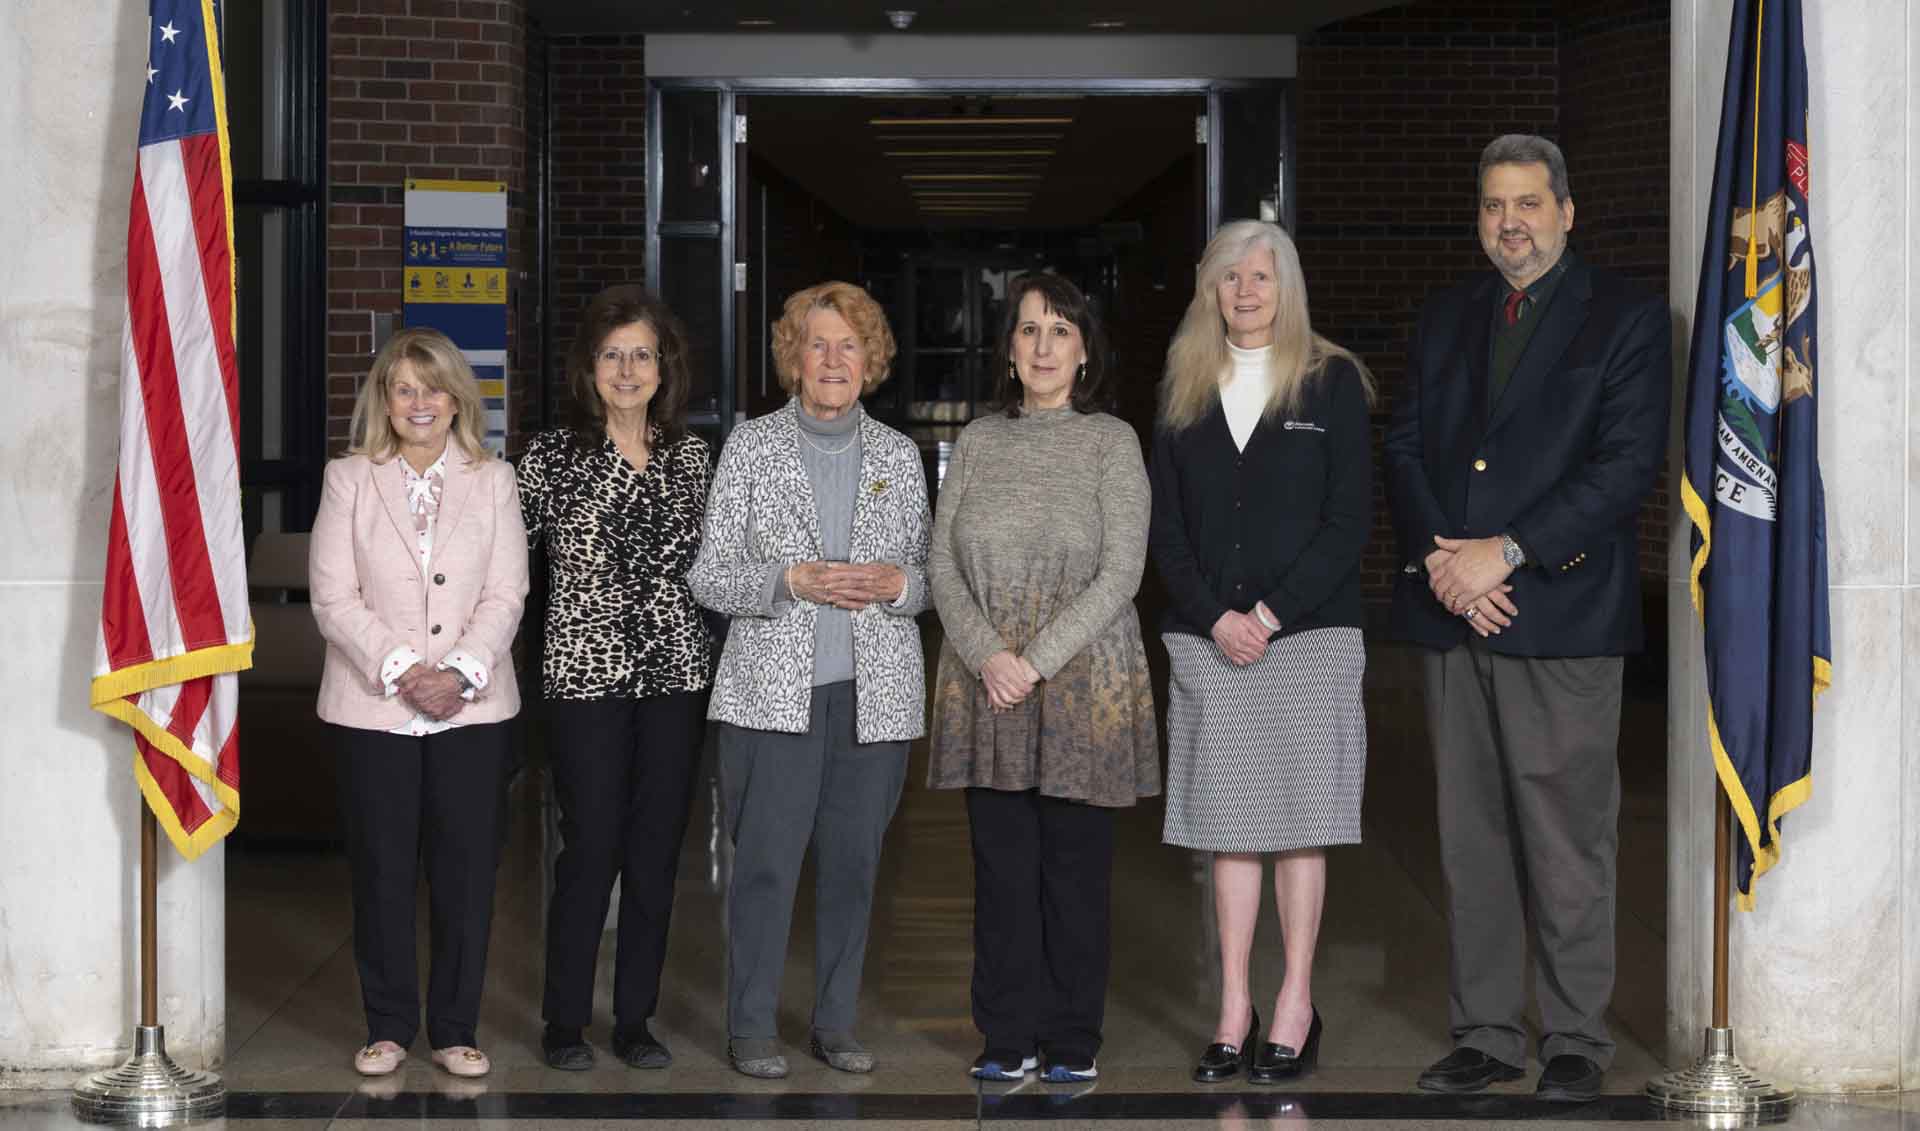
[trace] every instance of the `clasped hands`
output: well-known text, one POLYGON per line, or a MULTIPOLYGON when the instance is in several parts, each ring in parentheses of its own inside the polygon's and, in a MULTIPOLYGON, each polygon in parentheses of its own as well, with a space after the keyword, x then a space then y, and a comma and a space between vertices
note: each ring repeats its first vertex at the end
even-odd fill
POLYGON ((1244 613, 1228 610, 1218 618, 1210 631, 1211 636, 1228 660, 1236 666, 1247 666, 1263 658, 1273 632, 1259 617, 1262 611, 1277 624, 1279 622, 1262 602, 1258 602, 1254 611, 1244 613))
POLYGON ((1025 658, 1005 649, 992 655, 982 666, 980 675, 987 692, 990 706, 995 712, 1004 712, 1024 701, 1041 680, 1039 671, 1025 658))
POLYGON ((1513 570, 1502 555, 1502 539, 1498 537, 1458 540, 1435 535, 1436 549, 1425 558, 1425 566, 1432 594, 1450 613, 1463 617, 1473 631, 1483 638, 1500 633, 1518 612, 1509 595, 1514 587, 1505 583, 1513 570))
POLYGON ((434 669, 423 661, 414 664, 395 681, 396 688, 402 699, 421 715, 436 721, 443 721, 458 713, 466 704, 460 679, 454 672, 434 669))
POLYGON ((898 600, 904 591, 906 578, 899 566, 887 563, 857 563, 812 561, 796 563, 787 569, 786 580, 790 594, 795 598, 856 612, 875 602, 887 603, 898 600))

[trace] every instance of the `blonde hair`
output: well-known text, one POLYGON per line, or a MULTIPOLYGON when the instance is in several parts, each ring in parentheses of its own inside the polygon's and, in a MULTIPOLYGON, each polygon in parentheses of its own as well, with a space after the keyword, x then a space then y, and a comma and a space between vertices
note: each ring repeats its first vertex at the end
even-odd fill
POLYGON ((1370 405, 1375 397, 1371 374, 1356 355, 1315 333, 1310 324, 1303 275, 1295 245, 1285 231, 1273 224, 1244 219, 1222 225, 1205 249, 1197 273, 1196 290, 1169 347, 1161 394, 1162 424, 1176 432, 1205 417, 1215 402, 1220 380, 1230 361, 1218 289, 1227 271, 1257 247, 1267 247, 1273 252, 1277 302, 1268 361, 1273 386, 1262 416, 1299 412, 1307 385, 1322 373, 1330 359, 1341 358, 1353 364, 1370 405))
POLYGON ((844 318, 861 341, 866 363, 861 395, 870 393, 888 378, 897 347, 883 309, 863 288, 846 282, 827 281, 794 293, 786 300, 781 317, 773 324, 771 349, 781 388, 791 395, 797 392, 801 374, 801 358, 807 342, 807 318, 815 310, 832 310, 844 318))
POLYGON ((364 454, 377 463, 386 463, 399 453, 399 441, 390 421, 387 403, 394 371, 403 361, 409 366, 411 378, 430 389, 450 392, 455 409, 449 437, 470 461, 492 458, 482 442, 483 403, 474 373, 460 350, 442 332, 428 328, 409 328, 396 333, 378 353, 356 400, 351 420, 349 454, 364 454))

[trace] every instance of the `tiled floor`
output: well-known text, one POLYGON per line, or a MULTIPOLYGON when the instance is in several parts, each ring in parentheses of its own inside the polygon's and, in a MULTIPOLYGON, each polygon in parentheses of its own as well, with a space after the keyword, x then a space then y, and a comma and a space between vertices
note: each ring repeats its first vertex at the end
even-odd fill
MULTIPOLYGON (((655 1030, 677 1056, 670 1070, 637 1072, 606 1056, 588 1073, 550 1071, 538 1055, 542 917, 551 834, 537 774, 515 787, 512 843, 499 882, 481 1039, 496 1067, 484 1082, 453 1082, 418 1055, 394 1078, 368 1085, 348 1065, 363 1032, 352 960, 346 864, 334 851, 233 848, 228 856, 229 1123, 253 1129, 388 1126, 394 1122, 592 1126, 650 1119, 655 1125, 954 1126, 962 1124, 1243 1128, 1310 1119, 1362 1126, 1494 1126, 1547 1119, 1566 1127, 1652 1120, 1638 1090, 1663 1067, 1649 1045, 1661 1034, 1664 988, 1664 713, 1658 697, 1633 696, 1622 743, 1624 781, 1619 980, 1613 1029, 1621 1048, 1601 1102, 1574 1110, 1535 1103, 1527 1080, 1464 1099, 1419 1095, 1410 1086, 1419 1069, 1445 1052, 1445 949, 1431 810, 1431 785, 1411 656, 1383 646, 1370 654, 1367 843, 1334 851, 1314 996, 1328 1024, 1320 1069, 1285 1094, 1199 1087, 1188 1080, 1189 1061, 1209 1038, 1216 982, 1203 857, 1159 844, 1159 805, 1150 802, 1122 815, 1115 872, 1114 963, 1098 1086, 976 1086, 964 1072, 980 1043, 968 1016, 970 873, 964 812, 958 795, 910 787, 888 837, 864 986, 862 1036, 881 1058, 872 1077, 840 1075, 803 1055, 812 965, 810 885, 803 881, 781 1018, 794 1070, 785 1082, 749 1081, 728 1069, 720 1005, 725 938, 721 906, 728 865, 710 779, 699 795, 682 864, 666 987, 655 1030)), ((1846 1128, 1902 1125, 1899 1100, 1802 1103, 1792 1126, 1846 1128)), ((64 1095, 0 1094, 0 1128, 68 1125, 64 1095)), ((1256 946, 1256 994, 1272 994, 1280 977, 1277 929, 1269 905, 1256 946)), ((590 1039, 606 1040, 611 938, 601 956, 600 1011, 590 1039)), ((1920 1101, 1905 1113, 1920 1126, 1920 1101)))

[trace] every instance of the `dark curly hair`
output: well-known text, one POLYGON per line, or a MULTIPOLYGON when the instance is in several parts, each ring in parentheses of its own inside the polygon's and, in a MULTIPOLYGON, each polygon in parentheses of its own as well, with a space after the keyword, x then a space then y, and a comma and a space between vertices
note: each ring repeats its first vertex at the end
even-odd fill
POLYGON ((574 427, 576 443, 585 448, 597 447, 604 440, 605 412, 595 384, 595 359, 606 339, 619 328, 642 322, 652 330, 658 342, 660 384, 648 407, 648 422, 660 428, 665 443, 674 443, 686 435, 686 408, 693 376, 686 329, 680 319, 659 299, 640 285, 626 284, 605 288, 589 302, 567 356, 567 378, 574 401, 574 427))

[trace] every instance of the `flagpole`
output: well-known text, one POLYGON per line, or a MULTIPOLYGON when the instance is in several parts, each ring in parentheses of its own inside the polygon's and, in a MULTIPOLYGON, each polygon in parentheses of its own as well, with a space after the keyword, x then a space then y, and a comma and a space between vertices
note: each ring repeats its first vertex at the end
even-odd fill
POLYGON ((157 916, 157 821, 149 807, 143 804, 141 808, 141 937, 140 971, 141 975, 141 1001, 140 1026, 148 1028, 158 1027, 157 916))
POLYGON ((1711 1026, 1705 1030, 1703 1054, 1689 1067, 1651 1080, 1644 1089, 1651 1104, 1676 1117, 1705 1122, 1716 1127, 1746 1126, 1787 1120, 1796 1097, 1792 1088, 1777 1087, 1748 1070, 1737 1057, 1729 1005, 1729 918, 1733 812, 1726 793, 1716 780, 1714 810, 1713 954, 1711 1026))
POLYGON ((1729 1007, 1730 871, 1732 810, 1724 790, 1716 788, 1714 809, 1715 845, 1712 1010, 1711 1026, 1716 1029, 1730 1029, 1729 1007))
POLYGON ((118 1067, 90 1075, 74 1088, 73 1103, 77 1115, 85 1122, 160 1127, 211 1120, 225 1115, 226 1088, 217 1074, 181 1069, 165 1052, 164 1031, 158 1020, 158 935, 157 908, 158 823, 144 796, 140 800, 140 1017, 134 1033, 133 1055, 118 1067))

